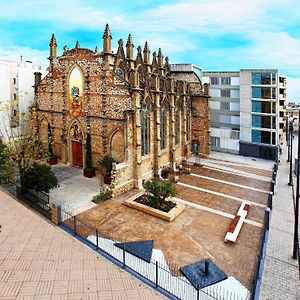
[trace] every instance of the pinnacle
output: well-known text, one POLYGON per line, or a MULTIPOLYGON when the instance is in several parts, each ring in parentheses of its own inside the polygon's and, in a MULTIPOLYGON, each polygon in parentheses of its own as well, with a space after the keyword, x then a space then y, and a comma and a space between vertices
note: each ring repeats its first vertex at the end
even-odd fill
POLYGON ((55 44, 56 46, 56 38, 54 33, 52 33, 51 40, 50 41, 50 45, 51 45, 55 44))
POLYGON ((144 52, 150 52, 149 45, 148 47, 148 43, 146 40, 144 48, 144 52))
POLYGON ((106 24, 104 34, 103 33, 103 38, 105 37, 108 38, 106 37, 112 38, 109 26, 110 25, 106 24))
POLYGON ((132 37, 130 33, 128 36, 128 37, 126 45, 127 47, 130 46, 134 46, 133 43, 132 37))

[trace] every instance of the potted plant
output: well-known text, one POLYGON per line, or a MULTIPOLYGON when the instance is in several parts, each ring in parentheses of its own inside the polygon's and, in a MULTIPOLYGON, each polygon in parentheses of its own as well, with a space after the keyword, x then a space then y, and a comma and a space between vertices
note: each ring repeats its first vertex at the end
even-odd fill
POLYGON ((86 150, 86 154, 85 167, 83 171, 85 177, 86 177, 90 178, 95 176, 95 167, 92 166, 92 161, 91 144, 91 137, 90 133, 87 133, 86 144, 85 146, 86 150))
POLYGON ((48 126, 48 157, 47 162, 51 165, 57 164, 57 159, 54 155, 53 148, 53 141, 51 127, 49 123, 48 126))
POLYGON ((111 181, 111 175, 113 164, 116 161, 109 155, 105 155, 101 161, 100 160, 100 164, 102 168, 104 179, 104 183, 110 185, 111 181))

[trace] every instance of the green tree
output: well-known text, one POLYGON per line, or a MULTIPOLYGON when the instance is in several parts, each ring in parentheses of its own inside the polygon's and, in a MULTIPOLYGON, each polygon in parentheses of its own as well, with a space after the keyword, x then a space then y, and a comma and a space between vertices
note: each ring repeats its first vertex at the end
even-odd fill
POLYGON ((158 180, 160 179, 154 177, 150 180, 145 182, 143 185, 144 188, 148 197, 152 198, 153 202, 158 201, 160 205, 164 205, 163 204, 168 197, 173 197, 177 195, 177 191, 175 186, 171 181, 167 180, 158 180))
POLYGON ((1 120, 4 124, 4 132, 0 132, 0 136, 5 143, 6 149, 5 148, 6 158, 6 165, 11 168, 6 172, 11 172, 14 170, 17 178, 20 180, 21 187, 21 191, 24 192, 24 173, 28 170, 35 160, 47 157, 47 151, 39 141, 37 135, 32 133, 30 126, 30 113, 22 113, 16 112, 15 105, 12 101, 4 104, 0 102, 0 113, 1 120))
POLYGON ((25 172, 23 176, 23 183, 26 189, 34 189, 39 192, 43 191, 48 193, 51 189, 57 187, 58 185, 58 181, 55 175, 52 171, 50 166, 46 164, 39 164, 35 162, 25 171, 25 172))
POLYGON ((15 172, 14 167, 8 157, 8 153, 7 148, 4 144, 0 138, 0 184, 1 182, 5 183, 9 183, 13 182, 15 176, 15 172))

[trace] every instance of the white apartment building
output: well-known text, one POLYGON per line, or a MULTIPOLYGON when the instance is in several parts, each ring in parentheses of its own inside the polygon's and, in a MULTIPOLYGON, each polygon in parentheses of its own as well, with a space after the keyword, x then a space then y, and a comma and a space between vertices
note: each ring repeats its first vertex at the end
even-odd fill
POLYGON ((278 74, 278 69, 242 69, 238 71, 225 71, 203 72, 202 83, 208 83, 211 97, 210 103, 211 135, 211 144, 212 150, 227 152, 256 157, 269 158, 273 159, 277 156, 278 146, 283 138, 283 132, 285 125, 285 120, 286 78, 278 74))
POLYGON ((0 60, 0 99, 1 105, 8 105, 10 111, 0 111, 0 136, 2 135, 4 142, 8 140, 8 135, 11 130, 8 128, 16 128, 19 124, 19 118, 23 113, 27 113, 30 106, 34 100, 34 88, 35 72, 42 72, 41 67, 36 65, 29 61, 21 62, 16 62, 0 60))

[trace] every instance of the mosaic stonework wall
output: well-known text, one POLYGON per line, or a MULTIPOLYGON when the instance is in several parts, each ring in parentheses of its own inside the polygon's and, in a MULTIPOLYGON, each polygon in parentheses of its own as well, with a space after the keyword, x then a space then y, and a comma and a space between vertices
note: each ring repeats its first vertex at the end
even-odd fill
MULTIPOLYGON (((208 108, 207 103, 198 100, 200 93, 203 100, 208 98, 203 95, 201 82, 196 82, 195 77, 191 75, 191 85, 174 74, 170 72, 168 59, 164 60, 160 48, 157 55, 154 51, 151 63, 150 52, 147 42, 142 53, 141 47, 137 47, 137 56, 133 57, 133 42, 130 35, 124 49, 123 41, 119 40, 117 53, 113 54, 111 48, 111 34, 107 25, 103 37, 103 52, 89 50, 81 47, 77 41, 75 48, 70 49, 65 45, 63 55, 57 56, 57 46, 54 34, 50 42, 49 72, 43 80, 38 80, 35 86, 35 104, 36 116, 34 120, 38 136, 45 142, 47 137, 45 126, 50 124, 54 146, 54 153, 61 162, 72 164, 82 157, 82 164, 85 165, 85 146, 87 132, 91 134, 92 164, 99 170, 99 162, 105 154, 111 155, 122 167, 118 168, 113 172, 112 183, 113 190, 117 193, 133 187, 141 187, 142 181, 157 175, 162 166, 169 165, 182 160, 191 154, 193 129, 198 130, 191 120, 187 120, 187 111, 192 117, 192 104, 196 96, 197 109, 201 110, 202 124, 208 124, 208 114, 203 112, 208 108), (147 103, 149 107, 150 125, 150 149, 148 154, 143 155, 142 150, 141 108, 147 103), (160 116, 161 106, 166 110, 166 127, 165 148, 161 150, 161 123, 160 116), (180 116, 179 143, 175 144, 175 110, 180 110, 180 116), (72 136, 75 123, 80 128, 81 136, 76 141, 72 136)), ((204 146, 209 144, 208 131, 202 129, 201 146, 209 155, 209 147, 204 146)))

